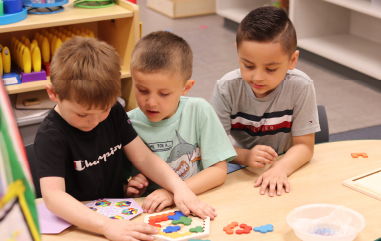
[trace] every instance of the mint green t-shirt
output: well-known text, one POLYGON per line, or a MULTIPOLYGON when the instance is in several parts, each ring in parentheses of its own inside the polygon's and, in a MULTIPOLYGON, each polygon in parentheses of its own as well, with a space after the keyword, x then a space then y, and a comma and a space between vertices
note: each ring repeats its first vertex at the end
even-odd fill
POLYGON ((206 101, 200 98, 182 96, 177 110, 175 114, 169 118, 158 122, 153 122, 149 121, 141 110, 137 108, 128 112, 128 116, 132 122, 133 127, 149 148, 162 159, 166 161, 179 176, 184 180, 194 175, 204 169, 221 161, 230 161, 235 158, 236 153, 224 129, 211 105, 206 101))

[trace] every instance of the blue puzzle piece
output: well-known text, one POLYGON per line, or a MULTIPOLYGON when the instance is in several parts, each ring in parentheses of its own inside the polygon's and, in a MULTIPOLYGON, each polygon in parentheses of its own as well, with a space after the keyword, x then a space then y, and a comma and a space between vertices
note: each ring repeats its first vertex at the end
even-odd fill
POLYGON ((268 224, 264 225, 256 227, 253 228, 254 231, 262 233, 272 232, 273 230, 273 225, 271 224, 268 224))
POLYGON ((166 233, 171 233, 179 231, 181 229, 180 226, 168 226, 162 231, 166 233))
POLYGON ((186 216, 180 211, 175 211, 175 215, 172 215, 168 216, 168 219, 171 220, 179 220, 182 216, 186 216))

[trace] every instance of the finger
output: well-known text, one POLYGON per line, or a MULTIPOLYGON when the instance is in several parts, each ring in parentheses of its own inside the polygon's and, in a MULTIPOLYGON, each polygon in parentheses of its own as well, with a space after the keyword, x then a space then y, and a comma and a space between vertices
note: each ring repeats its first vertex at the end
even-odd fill
POLYGON ((263 161, 267 164, 268 163, 270 163, 274 161, 274 156, 269 153, 265 151, 261 151, 259 155, 261 155, 259 156, 265 160, 263 161))
POLYGON ((146 186, 148 185, 148 179, 142 174, 138 174, 136 177, 137 180, 142 184, 146 186))
POLYGON ((274 149, 272 147, 268 146, 263 146, 263 148, 261 148, 261 150, 266 152, 272 156, 272 158, 270 159, 276 158, 278 155, 274 149))
POLYGON ((158 207, 163 201, 162 199, 155 199, 151 204, 150 209, 149 207, 148 213, 154 213, 155 211, 158 207))
POLYGON ((201 208, 192 208, 192 210, 191 210, 193 214, 201 218, 202 219, 204 219, 208 216, 206 212, 201 208))
POLYGON ((135 179, 131 179, 128 184, 129 187, 142 188, 144 187, 143 182, 142 184, 139 180, 135 179))
POLYGON ((184 215, 188 216, 190 214, 190 210, 183 202, 180 202, 176 203, 176 205, 184 215))
POLYGON ((260 189, 259 191, 261 195, 264 195, 266 190, 267 189, 269 185, 269 181, 265 180, 263 180, 261 186, 260 185, 260 189))
POLYGON ((162 210, 166 207, 170 205, 171 204, 168 200, 164 200, 166 201, 161 202, 159 206, 156 208, 156 212, 160 212, 162 210))
POLYGON ((210 217, 211 220, 214 220, 217 215, 217 214, 214 208, 213 207, 209 207, 208 209, 207 207, 206 214, 206 215, 210 217))
POLYGON ((139 194, 139 190, 137 190, 137 189, 132 187, 128 187, 127 190, 127 195, 134 195, 139 194))
POLYGON ((284 183, 280 181, 277 182, 276 191, 277 195, 280 196, 284 193, 284 183))
POLYGON ((254 185, 255 187, 259 187, 261 185, 263 178, 263 176, 262 176, 258 177, 258 178, 255 183, 254 185))
POLYGON ((277 186, 275 181, 271 181, 269 187, 269 196, 271 197, 275 196, 276 189, 276 185, 277 186))
POLYGON ((253 166, 257 168, 261 168, 265 166, 266 162, 266 161, 263 157, 257 156, 256 160, 254 161, 253 166))
POLYGON ((290 191, 290 184, 287 179, 284 183, 284 186, 285 192, 289 193, 290 191))
POLYGON ((153 199, 148 196, 148 197, 145 198, 142 205, 142 208, 145 213, 147 213, 150 207, 153 200, 153 199))
POLYGON ((154 240, 154 237, 145 233, 143 232, 145 231, 138 232, 140 231, 132 231, 131 234, 132 238, 135 238, 132 240, 154 240))
POLYGON ((154 234, 158 233, 158 229, 155 227, 145 223, 136 223, 136 225, 134 227, 134 231, 136 231, 140 233, 150 234, 154 234))

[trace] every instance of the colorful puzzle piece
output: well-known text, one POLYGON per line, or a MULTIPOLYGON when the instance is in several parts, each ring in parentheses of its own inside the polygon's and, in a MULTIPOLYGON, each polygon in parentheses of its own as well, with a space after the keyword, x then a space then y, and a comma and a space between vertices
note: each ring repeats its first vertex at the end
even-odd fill
POLYGON ((144 222, 159 228, 158 234, 152 235, 159 240, 176 241, 187 241, 191 239, 196 239, 204 237, 209 234, 210 227, 210 218, 202 219, 198 217, 190 216, 186 216, 182 213, 178 211, 165 211, 159 213, 151 214, 147 214, 144 218, 144 222))
POLYGON ((359 157, 368 158, 368 157, 367 153, 351 153, 352 158, 358 158, 359 157))
POLYGON ((166 233, 171 233, 179 231, 181 228, 180 226, 168 226, 162 231, 166 233))
POLYGON ((253 231, 254 230, 256 232, 265 233, 274 231, 273 230, 273 225, 271 224, 265 224, 267 225, 257 226, 259 227, 254 227, 253 231))
POLYGON ((168 219, 173 220, 179 220, 182 216, 186 216, 180 211, 176 211, 175 210, 174 215, 170 215, 169 214, 168 219))
POLYGON ((179 220, 174 220, 173 219, 172 224, 183 224, 187 226, 188 226, 192 223, 192 219, 188 217, 184 216, 181 216, 179 220))
POLYGON ((189 231, 195 233, 203 232, 204 230, 202 226, 198 226, 194 228, 190 228, 189 231))
POLYGON ((238 226, 242 229, 236 230, 236 234, 247 234, 251 232, 252 227, 246 224, 240 224, 240 226, 238 226))
POLYGON ((233 222, 229 224, 223 228, 223 231, 227 232, 225 233, 230 235, 234 233, 234 229, 237 225, 238 227, 238 222, 233 222))

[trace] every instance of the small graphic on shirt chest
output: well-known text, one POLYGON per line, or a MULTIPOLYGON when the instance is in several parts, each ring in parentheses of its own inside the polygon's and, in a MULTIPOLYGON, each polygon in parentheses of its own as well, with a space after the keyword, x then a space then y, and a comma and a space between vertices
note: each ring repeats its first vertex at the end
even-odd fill
POLYGON ((86 160, 75 160, 74 163, 74 169, 77 171, 82 171, 93 166, 95 166, 101 163, 102 162, 107 162, 108 158, 114 155, 116 151, 121 149, 122 145, 120 144, 110 148, 109 151, 99 156, 97 160, 90 161, 86 160))
POLYGON ((148 145, 151 150, 151 151, 156 152, 161 152, 170 150, 173 146, 173 141, 165 141, 167 142, 163 142, 149 143, 148 145))

